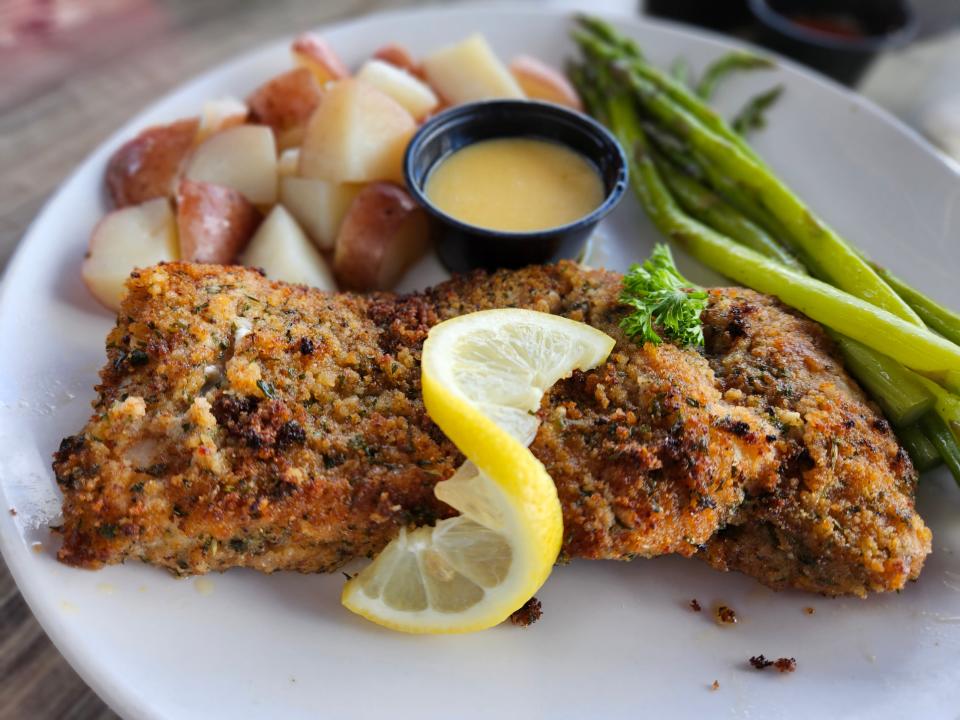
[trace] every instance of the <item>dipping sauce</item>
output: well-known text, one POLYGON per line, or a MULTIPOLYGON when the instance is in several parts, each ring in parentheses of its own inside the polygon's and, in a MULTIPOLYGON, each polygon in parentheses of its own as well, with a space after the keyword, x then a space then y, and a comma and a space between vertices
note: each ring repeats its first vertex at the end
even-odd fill
POLYGON ((796 24, 811 30, 843 39, 856 40, 866 37, 870 34, 855 17, 841 14, 823 14, 819 15, 809 14, 797 14, 790 16, 790 20, 796 24))
POLYGON ((555 142, 529 138, 499 138, 476 142, 456 151, 442 161, 431 171, 424 188, 425 196, 442 212, 464 223, 493 230, 511 232, 534 232, 563 226, 589 214, 603 203, 605 194, 603 181, 593 164, 574 150, 555 142))

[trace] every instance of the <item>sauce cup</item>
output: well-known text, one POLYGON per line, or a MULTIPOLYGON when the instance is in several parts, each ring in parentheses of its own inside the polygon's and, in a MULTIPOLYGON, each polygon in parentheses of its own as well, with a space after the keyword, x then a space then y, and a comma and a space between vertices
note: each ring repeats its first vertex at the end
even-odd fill
POLYGON ((848 85, 856 85, 879 53, 906 45, 916 35, 917 25, 909 0, 748 0, 749 7, 759 25, 758 43, 796 59, 848 85))
POLYGON ((513 268, 578 257, 598 222, 616 206, 628 185, 627 161, 623 148, 608 130, 586 115, 554 104, 521 100, 492 100, 457 106, 434 117, 422 126, 409 143, 404 158, 404 172, 409 191, 433 218, 437 252, 444 265, 454 273, 475 269, 513 268), (432 170, 452 153, 476 142, 493 139, 519 137, 552 141, 574 150, 595 167, 603 184, 604 198, 600 205, 587 214, 567 224, 530 232, 502 231, 466 223, 438 209, 427 196, 425 187, 432 170))

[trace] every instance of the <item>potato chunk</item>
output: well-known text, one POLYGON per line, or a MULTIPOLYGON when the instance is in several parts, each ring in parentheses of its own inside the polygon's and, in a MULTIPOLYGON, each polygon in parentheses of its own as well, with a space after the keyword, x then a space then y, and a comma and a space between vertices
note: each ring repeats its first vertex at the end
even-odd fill
POLYGON ((256 125, 240 125, 215 134, 198 147, 189 162, 185 175, 188 179, 225 186, 240 191, 251 203, 266 205, 274 203, 277 197, 278 169, 277 152, 273 134, 269 127, 256 125))
POLYGON ((344 287, 356 290, 390 289, 410 266, 429 247, 429 227, 426 214, 404 189, 390 183, 376 182, 364 187, 353 201, 341 225, 336 244, 334 267, 338 279, 344 287))
POLYGON ((181 259, 190 262, 221 264, 231 264, 247 245, 261 219, 259 211, 237 190, 213 184, 183 179, 180 185, 177 198, 177 223, 181 259))
POLYGON ((112 311, 118 311, 125 292, 125 282, 134 269, 178 259, 177 230, 169 199, 157 198, 138 205, 126 207, 107 214, 94 228, 81 270, 82 279, 96 299, 112 311))
POLYGON ((428 82, 451 104, 456 104, 495 98, 525 98, 523 90, 508 70, 498 58, 482 35, 475 34, 460 42, 437 51, 425 58, 422 64, 428 82))
POLYGON ((322 103, 310 119, 300 154, 300 175, 338 183, 383 180, 402 181, 402 159, 406 146, 416 127, 415 119, 394 99, 371 85, 360 80, 351 78, 333 84, 327 91, 322 103))
POLYGON ((119 148, 108 161, 105 178, 108 191, 115 206, 119 208, 143 203, 149 200, 164 197, 173 197, 184 162, 193 146, 200 124, 199 118, 189 118, 166 125, 160 125, 147 128, 119 148))
POLYGON ((263 269, 270 279, 311 286, 322 290, 335 291, 336 285, 326 261, 306 236, 293 218, 281 205, 276 205, 264 221, 241 258, 242 264, 263 269))
POLYGON ((301 67, 273 77, 254 91, 247 99, 254 121, 269 126, 275 133, 278 146, 282 149, 299 145, 302 140, 308 120, 320 102, 322 94, 321 86, 309 70, 301 67))

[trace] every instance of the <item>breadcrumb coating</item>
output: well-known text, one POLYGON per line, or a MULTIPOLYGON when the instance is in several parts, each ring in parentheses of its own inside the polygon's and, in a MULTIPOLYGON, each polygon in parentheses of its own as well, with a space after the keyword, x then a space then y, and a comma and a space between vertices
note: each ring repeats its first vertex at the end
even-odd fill
POLYGON ((542 426, 531 448, 554 478, 563 508, 565 533, 562 557, 629 559, 670 553, 699 554, 719 568, 741 570, 770 585, 837 594, 898 589, 920 571, 931 537, 913 508, 915 472, 881 416, 844 372, 820 328, 761 295, 738 289, 714 290, 704 319, 707 343, 704 353, 668 344, 637 346, 620 332, 619 274, 564 263, 461 277, 410 295, 327 293, 271 281, 251 269, 172 263, 134 272, 116 326, 110 334, 93 415, 81 432, 62 441, 53 466, 65 500, 61 562, 93 569, 133 557, 183 575, 244 566, 263 570, 332 571, 350 559, 375 555, 403 526, 428 524, 453 512, 433 496, 434 484, 450 476, 463 459, 425 413, 420 393, 420 351, 430 327, 444 319, 485 308, 520 307, 558 314, 592 324, 618 341, 606 364, 561 381, 546 394, 540 412, 542 426))

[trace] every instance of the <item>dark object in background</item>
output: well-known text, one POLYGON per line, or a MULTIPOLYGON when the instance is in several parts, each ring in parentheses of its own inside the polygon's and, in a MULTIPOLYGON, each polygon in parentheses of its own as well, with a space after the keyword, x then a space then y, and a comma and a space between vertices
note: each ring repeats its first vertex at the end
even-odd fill
POLYGON ((644 6, 646 13, 653 16, 697 25, 734 35, 756 43, 806 64, 848 85, 854 85, 881 51, 904 46, 916 35, 917 25, 911 5, 907 0, 715 0, 709 3, 702 0, 647 0, 644 6))
POLYGON ((490 100, 456 106, 432 118, 421 127, 409 143, 404 158, 404 176, 411 195, 433 217, 438 257, 448 269, 456 273, 478 268, 491 270, 499 267, 514 268, 578 257, 598 222, 612 210, 622 198, 628 184, 626 155, 616 138, 604 127, 586 115, 554 104, 521 100, 490 100), (570 224, 533 232, 507 232, 467 224, 442 212, 431 203, 424 191, 429 174, 438 163, 455 151, 475 142, 502 137, 534 137, 557 142, 578 152, 596 167, 604 184, 605 200, 591 212, 570 224))
POLYGON ((734 31, 750 24, 752 19, 745 0, 646 0, 644 11, 651 16, 693 24, 725 32, 734 31))
POLYGON ((748 0, 748 5, 756 20, 757 28, 756 42, 766 47, 800 61, 848 85, 854 85, 881 51, 906 45, 916 35, 916 23, 909 4, 904 0, 748 0))

